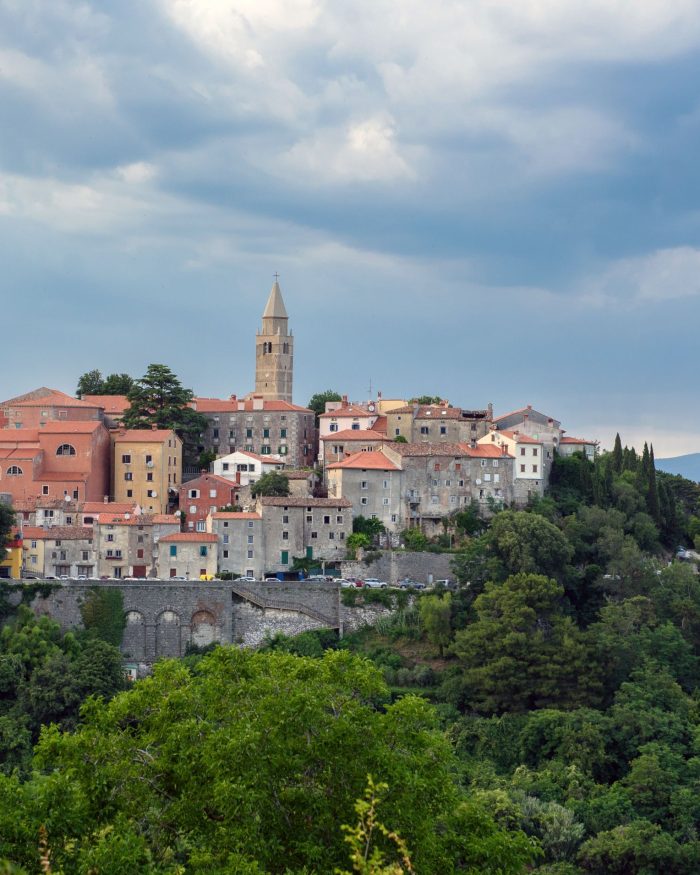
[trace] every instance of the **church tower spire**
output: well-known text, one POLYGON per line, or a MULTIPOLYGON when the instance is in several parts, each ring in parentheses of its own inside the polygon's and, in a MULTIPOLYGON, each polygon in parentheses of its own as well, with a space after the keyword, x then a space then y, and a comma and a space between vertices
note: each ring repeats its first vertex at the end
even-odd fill
POLYGON ((292 402, 293 370, 293 336, 288 328, 288 316, 278 281, 278 275, 277 273, 262 316, 262 328, 256 335, 256 369, 255 394, 269 400, 274 399, 292 402))

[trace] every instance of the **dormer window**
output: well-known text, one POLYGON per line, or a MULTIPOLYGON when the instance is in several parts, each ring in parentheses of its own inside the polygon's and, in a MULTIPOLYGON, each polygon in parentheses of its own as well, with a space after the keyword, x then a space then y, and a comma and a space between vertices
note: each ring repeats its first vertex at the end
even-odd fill
POLYGON ((20 476, 23 474, 23 470, 17 465, 11 465, 7 470, 7 474, 10 476, 20 476))

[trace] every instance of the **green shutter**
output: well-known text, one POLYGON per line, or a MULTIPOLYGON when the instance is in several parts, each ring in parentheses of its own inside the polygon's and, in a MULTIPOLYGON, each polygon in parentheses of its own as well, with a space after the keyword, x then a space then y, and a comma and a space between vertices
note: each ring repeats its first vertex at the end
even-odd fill
POLYGON ((289 563, 289 552, 287 551, 281 551, 281 564, 286 565, 289 563))
POLYGON ((308 559, 312 559, 313 557, 313 547, 311 546, 307 546, 306 549, 306 558, 308 559))

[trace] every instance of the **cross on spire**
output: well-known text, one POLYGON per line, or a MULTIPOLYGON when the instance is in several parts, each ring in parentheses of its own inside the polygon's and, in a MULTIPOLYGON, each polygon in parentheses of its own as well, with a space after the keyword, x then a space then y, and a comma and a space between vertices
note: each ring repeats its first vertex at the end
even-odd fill
POLYGON ((279 273, 275 272, 274 275, 275 281, 277 282, 279 277, 279 273))

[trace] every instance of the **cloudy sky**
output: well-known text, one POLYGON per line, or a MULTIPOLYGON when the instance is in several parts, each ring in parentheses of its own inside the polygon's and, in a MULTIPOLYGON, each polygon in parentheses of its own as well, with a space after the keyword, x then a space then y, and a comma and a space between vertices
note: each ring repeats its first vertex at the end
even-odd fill
POLYGON ((274 274, 277 270, 296 337, 295 400, 304 404, 313 392, 331 387, 360 400, 371 385, 390 397, 436 392, 463 406, 509 409, 529 403, 562 420, 569 433, 609 441, 617 428, 625 441, 653 440, 659 456, 700 450, 700 407, 696 401, 700 315, 700 4, 693 0, 277 0, 0 0, 0 283, 3 305, 1 398, 45 384, 73 392, 78 374, 93 368, 142 374, 149 362, 166 362, 200 395, 250 392, 253 381, 254 335, 274 274))

